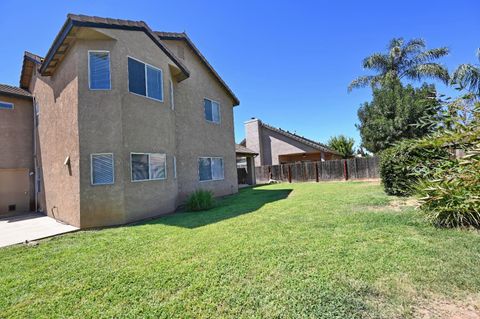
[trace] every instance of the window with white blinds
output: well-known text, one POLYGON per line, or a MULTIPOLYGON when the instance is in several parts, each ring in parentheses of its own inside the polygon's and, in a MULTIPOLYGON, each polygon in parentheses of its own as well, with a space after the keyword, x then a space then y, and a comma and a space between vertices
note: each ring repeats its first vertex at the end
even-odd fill
POLYGON ((110 53, 107 51, 89 51, 88 54, 89 59, 88 63, 89 67, 89 88, 92 90, 111 90, 110 61, 110 53))
POLYGON ((105 185, 114 183, 114 159, 112 153, 102 153, 98 154, 91 154, 91 185, 105 185))
POLYGON ((131 165, 132 181, 159 180, 166 179, 166 154, 156 153, 131 153, 131 165))

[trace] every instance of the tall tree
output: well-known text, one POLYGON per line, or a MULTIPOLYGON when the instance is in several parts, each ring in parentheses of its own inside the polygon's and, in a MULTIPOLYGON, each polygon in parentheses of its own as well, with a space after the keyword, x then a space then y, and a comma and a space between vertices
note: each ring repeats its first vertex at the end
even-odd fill
POLYGON ((440 64, 433 62, 446 55, 450 52, 447 47, 443 47, 431 49, 426 49, 426 42, 422 39, 413 39, 407 42, 402 38, 393 38, 390 42, 387 48, 389 50, 385 53, 375 53, 363 60, 363 67, 376 72, 376 74, 359 77, 350 83, 348 90, 350 91, 354 88, 365 87, 369 85, 375 87, 388 77, 400 79, 421 80, 425 78, 431 78, 440 80, 447 84, 449 80, 449 74, 447 69, 440 64))
POLYGON ((354 151, 353 147, 354 143, 354 139, 352 138, 347 137, 344 135, 337 135, 339 136, 334 136, 330 138, 328 142, 328 146, 334 150, 342 154, 343 158, 349 158, 353 156, 354 155, 354 151))
MULTIPOLYGON (((461 64, 454 72, 452 78, 452 84, 458 84, 461 89, 466 89, 478 96, 480 96, 480 65, 465 64, 461 64)), ((480 62, 480 48, 477 52, 477 57, 480 62)))
POLYGON ((373 100, 370 102, 366 102, 358 109, 358 115, 360 123, 356 125, 360 132, 362 140, 362 146, 371 152, 375 153, 391 146, 396 142, 405 138, 415 138, 424 136, 433 129, 427 126, 417 125, 422 118, 438 116, 441 105, 436 98, 436 93, 434 85, 423 84, 420 88, 413 88, 410 84, 404 87, 398 78, 394 78, 384 80, 381 86, 373 88, 373 100))

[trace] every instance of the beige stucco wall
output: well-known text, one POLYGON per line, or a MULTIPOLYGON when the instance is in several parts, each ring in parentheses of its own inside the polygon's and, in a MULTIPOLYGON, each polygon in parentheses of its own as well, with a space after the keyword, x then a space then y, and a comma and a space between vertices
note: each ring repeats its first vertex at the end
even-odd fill
MULTIPOLYGON (((0 101, 14 104, 14 109, 0 109, 0 171, 4 170, 4 174, 0 174, 0 179, 5 179, 5 181, 0 180, 0 184, 8 184, 9 189, 14 190, 22 190, 22 195, 25 189, 29 192, 26 195, 26 205, 22 203, 22 211, 28 210, 33 208, 34 198, 34 176, 29 174, 34 171, 33 160, 33 111, 32 100, 27 98, 20 98, 2 94, 0 92, 0 101), (15 179, 6 180, 12 169, 21 169, 22 174, 27 176, 18 180, 18 185, 10 185, 15 179), (25 179, 29 180, 25 186, 25 179)), ((0 198, 0 202, 5 204, 0 205, 0 211, 6 211, 7 203, 17 203, 7 198, 0 198)), ((2 192, 0 196, 9 197, 6 192, 2 192)))
POLYGON ((54 75, 50 77, 43 77, 35 74, 30 86, 30 90, 35 98, 40 110, 38 129, 38 151, 41 157, 40 173, 42 177, 43 186, 40 196, 41 207, 48 215, 76 226, 80 226, 80 198, 79 165, 80 154, 79 149, 78 122, 78 79, 77 75, 78 63, 78 57, 74 46, 70 52, 59 66, 54 75), (66 157, 70 157, 70 167, 64 164, 66 157))
POLYGON ((195 190, 201 188, 213 191, 216 196, 221 196, 236 193, 238 189, 234 135, 233 106, 233 101, 224 89, 184 41, 174 40, 164 41, 173 52, 178 52, 178 46, 183 47, 184 57, 181 61, 186 65, 191 74, 189 78, 175 85, 176 144, 177 148, 177 163, 179 199, 184 200, 186 196, 195 190), (198 165, 198 157, 222 157, 224 161, 224 180, 199 182, 198 165), (220 106, 221 124, 216 124, 205 121, 203 99, 206 98, 219 102, 220 106))

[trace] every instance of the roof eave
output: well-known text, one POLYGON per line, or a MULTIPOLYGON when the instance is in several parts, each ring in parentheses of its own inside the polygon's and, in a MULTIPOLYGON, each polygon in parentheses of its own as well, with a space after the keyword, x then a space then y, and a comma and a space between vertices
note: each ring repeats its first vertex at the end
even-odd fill
POLYGON ((83 21, 76 19, 72 19, 72 15, 69 15, 62 28, 50 48, 40 69, 40 73, 43 75, 51 75, 46 72, 55 55, 67 36, 71 31, 73 27, 103 28, 108 29, 116 29, 134 31, 144 31, 150 39, 166 54, 181 71, 183 75, 178 78, 179 82, 189 77, 190 73, 186 66, 181 63, 160 41, 151 29, 143 22, 141 26, 133 25, 122 25, 105 23, 99 22, 83 21))

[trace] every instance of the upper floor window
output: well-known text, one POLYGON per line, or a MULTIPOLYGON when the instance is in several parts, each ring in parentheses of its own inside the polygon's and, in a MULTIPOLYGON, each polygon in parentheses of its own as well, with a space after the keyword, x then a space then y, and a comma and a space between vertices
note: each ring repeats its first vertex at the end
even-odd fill
POLYGON ((88 54, 89 59, 88 63, 89 67, 89 88, 92 90, 111 90, 110 60, 110 53, 107 51, 89 51, 88 54))
POLYGON ((166 154, 154 153, 131 153, 131 165, 132 181, 157 180, 166 179, 166 154))
POLYGON ((204 101, 204 107, 205 119, 210 122, 216 123, 220 123, 220 107, 219 103, 205 98, 204 101))
POLYGON ((114 161, 112 153, 101 153, 97 154, 91 154, 91 185, 105 185, 114 183, 114 161))
POLYGON ((12 103, 0 101, 0 109, 14 109, 14 104, 12 103))
POLYGON ((163 80, 162 73, 161 69, 152 66, 130 57, 128 57, 128 74, 129 92, 151 98, 163 102, 163 80))

